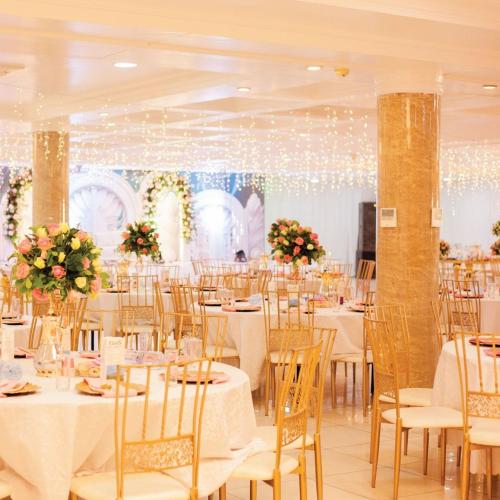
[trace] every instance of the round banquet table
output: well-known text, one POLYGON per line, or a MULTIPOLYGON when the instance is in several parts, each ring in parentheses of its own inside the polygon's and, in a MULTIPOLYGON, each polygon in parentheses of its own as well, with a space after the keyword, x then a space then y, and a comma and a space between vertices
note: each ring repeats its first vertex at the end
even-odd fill
MULTIPOLYGON (((67 500, 72 475, 114 469, 114 398, 78 394, 74 387, 81 378, 72 378, 70 391, 57 391, 55 378, 43 378, 35 376, 32 360, 17 361, 22 366, 25 379, 42 387, 37 394, 0 398, 0 460, 4 466, 1 476, 13 486, 13 500, 67 500)), ((248 376, 239 369, 223 364, 213 363, 213 370, 225 371, 229 376, 229 381, 208 387, 203 419, 200 476, 200 494, 207 495, 226 481, 235 467, 250 454, 256 427, 248 376)), ((161 401, 164 384, 159 377, 152 385, 151 404, 156 400, 161 401)), ((172 471, 173 476, 189 485, 190 481, 189 470, 172 471)), ((169 397, 180 399, 180 387, 170 387, 169 397)), ((137 405, 138 420, 142 406, 137 405)), ((134 411, 131 404, 128 411, 134 411)))
POLYGON ((484 298, 480 300, 481 312, 481 332, 488 333, 496 333, 500 334, 500 297, 490 298, 484 298))
MULTIPOLYGON (((436 406, 443 406, 453 408, 462 411, 461 400, 461 388, 458 370, 457 355, 454 341, 450 341, 444 345, 438 361, 434 381, 432 399, 432 404, 436 406)), ((484 452, 476 450, 471 453, 470 473, 485 473, 486 467, 485 456, 484 452)), ((467 343, 466 348, 467 364, 469 373, 475 373, 477 377, 477 352, 475 347, 467 343)), ((493 384, 493 359, 483 354, 484 358, 481 364, 483 371, 486 367, 487 372, 483 372, 483 379, 488 390, 488 381, 493 384)), ((450 430, 448 443, 462 446, 463 432, 450 430)), ((500 474, 500 450, 493 448, 493 474, 500 474)), ((477 378, 477 384, 479 387, 479 378, 477 378)))

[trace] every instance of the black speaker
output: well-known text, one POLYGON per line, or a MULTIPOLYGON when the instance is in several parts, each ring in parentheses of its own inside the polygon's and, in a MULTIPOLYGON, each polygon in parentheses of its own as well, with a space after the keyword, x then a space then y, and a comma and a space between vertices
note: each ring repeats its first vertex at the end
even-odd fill
MULTIPOLYGON (((376 260, 376 212, 375 201, 370 202, 363 202, 359 203, 358 244, 357 242, 356 261, 356 271, 360 259, 372 260, 376 260)), ((373 276, 375 278, 375 272, 373 276)))

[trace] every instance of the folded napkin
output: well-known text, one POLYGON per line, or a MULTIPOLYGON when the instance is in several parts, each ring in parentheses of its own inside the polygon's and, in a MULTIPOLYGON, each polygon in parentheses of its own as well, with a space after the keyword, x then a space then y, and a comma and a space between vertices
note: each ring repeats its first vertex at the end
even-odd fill
POLYGON ((79 357, 89 359, 95 359, 100 358, 100 353, 98 352, 81 352, 79 355, 79 357))
MULTIPOLYGON (((99 393, 102 397, 107 398, 114 398, 116 395, 116 381, 111 379, 105 381, 94 379, 84 378, 84 382, 88 385, 91 390, 99 393)), ((121 385, 120 388, 119 397, 125 397, 125 386, 121 385)), ((138 392, 130 388, 128 392, 128 396, 136 396, 138 392)))
POLYGON ((0 398, 8 397, 6 393, 12 393, 21 391, 29 382, 24 381, 0 380, 0 398))
POLYGON ((487 356, 492 357, 500 357, 500 349, 495 349, 497 350, 492 349, 488 349, 484 351, 487 356))
POLYGON ((214 384, 219 384, 227 382, 230 380, 230 376, 227 373, 223 372, 213 372, 211 377, 213 385, 214 384))

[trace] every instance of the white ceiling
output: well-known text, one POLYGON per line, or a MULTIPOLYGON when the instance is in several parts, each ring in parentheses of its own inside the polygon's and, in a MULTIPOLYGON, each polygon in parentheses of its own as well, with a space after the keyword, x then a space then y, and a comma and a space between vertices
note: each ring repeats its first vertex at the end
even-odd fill
POLYGON ((376 96, 382 82, 391 82, 396 90, 401 75, 416 89, 429 89, 430 76, 441 85, 443 94, 442 143, 497 143, 500 120, 500 90, 483 91, 483 83, 500 83, 500 1, 494 0, 141 0, 0 0, 0 76, 0 160, 12 163, 30 161, 30 129, 63 127, 72 133, 72 163, 134 167, 203 168, 245 170, 270 168, 280 162, 294 169, 327 168, 334 158, 347 157, 374 163, 376 96), (112 65, 119 60, 138 63, 135 69, 117 69, 112 65), (334 74, 337 67, 348 67, 350 73, 345 79, 334 74), (323 71, 306 72, 307 64, 322 64, 323 71), (238 92, 239 85, 252 88, 249 93, 238 92))

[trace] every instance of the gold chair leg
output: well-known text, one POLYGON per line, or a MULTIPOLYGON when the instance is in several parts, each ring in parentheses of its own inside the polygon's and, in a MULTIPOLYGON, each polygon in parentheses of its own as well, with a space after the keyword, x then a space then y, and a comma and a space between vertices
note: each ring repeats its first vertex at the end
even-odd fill
POLYGON ((77 500, 77 495, 73 492, 71 490, 69 496, 70 500, 77 500))
POLYGON ((208 500, 214 500, 214 495, 213 493, 209 495, 208 496, 208 500))
POLYGON ((255 480, 251 480, 250 483, 250 500, 256 500, 257 498, 257 483, 255 480))
POLYGON ((404 429, 404 438, 403 449, 403 453, 406 457, 407 456, 408 448, 409 430, 410 429, 404 429))
POLYGON ((376 417, 378 410, 378 403, 374 398, 371 416, 371 423, 370 446, 370 450, 369 463, 373 465, 374 447, 374 441, 376 430, 375 426, 376 424, 376 417))
MULTIPOLYGON (((299 455, 299 468, 300 466, 299 478, 300 500, 307 500, 307 488, 306 465, 306 457, 303 455, 299 455)), ((278 481, 281 488, 281 477, 278 481)))
POLYGON ((429 429, 425 428, 424 430, 423 428, 423 475, 427 475, 428 467, 428 459, 429 437, 429 429))
MULTIPOLYGON (((281 478, 280 473, 279 471, 275 471, 273 479, 273 500, 281 500, 281 478)), ((300 462, 300 457, 299 459, 299 464, 300 462)))
POLYGON ((489 447, 485 449, 486 455, 486 475, 487 487, 486 485, 487 493, 487 499, 490 500, 492 499, 492 449, 493 448, 489 447))
POLYGON ((364 363, 362 365, 362 399, 363 413, 363 417, 367 417, 368 406, 369 390, 368 386, 369 374, 369 368, 368 364, 364 363))
POLYGON ((469 479, 470 457, 470 444, 465 439, 462 451, 462 466, 461 489, 461 500, 468 500, 469 492, 469 479))
POLYGON ((373 442, 372 472, 372 476, 371 485, 373 489, 376 483, 377 469, 378 465, 379 451, 380 440, 381 422, 381 413, 377 406, 375 418, 373 442))
POLYGON ((353 387, 355 386, 356 378, 356 363, 352 363, 352 371, 353 383, 353 387))
POLYGON ((400 476, 401 456, 402 427, 401 419, 398 419, 396 423, 396 441, 395 445, 394 468, 394 476, 393 495, 393 499, 397 500, 398 496, 399 480, 400 476))
POLYGON ((331 386, 332 404, 332 408, 336 408, 336 377, 337 365, 336 361, 331 361, 331 386))
POLYGON ((441 439, 440 460, 440 476, 441 484, 444 485, 445 481, 446 456, 446 448, 447 434, 447 430, 443 428, 440 435, 441 436, 440 441, 441 439))
POLYGON ((265 391, 264 398, 265 412, 265 416, 268 416, 269 412, 269 407, 270 387, 271 367, 269 362, 266 361, 265 374, 265 391))
POLYGON ((219 500, 226 500, 227 494, 227 487, 225 482, 219 489, 219 500))
POLYGON ((323 487, 322 464, 322 458, 321 441, 320 434, 316 433, 314 436, 314 444, 315 466, 316 489, 317 493, 317 500, 323 500, 323 487))

